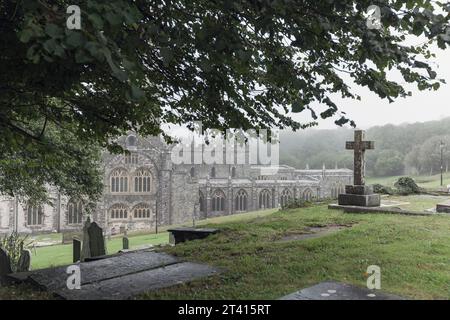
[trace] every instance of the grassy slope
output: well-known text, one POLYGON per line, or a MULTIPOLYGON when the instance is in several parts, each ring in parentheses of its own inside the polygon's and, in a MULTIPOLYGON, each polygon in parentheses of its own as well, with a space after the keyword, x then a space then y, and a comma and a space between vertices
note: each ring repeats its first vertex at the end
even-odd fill
MULTIPOLYGON (((221 275, 166 289, 139 297, 146 299, 275 299, 289 293, 324 280, 339 280, 365 287, 366 279, 364 273, 368 265, 375 264, 381 266, 382 278, 382 290, 412 298, 435 299, 450 299, 450 234, 450 216, 416 217, 375 214, 356 215, 329 210, 323 205, 309 208, 278 212, 252 213, 245 215, 225 217, 207 221, 208 226, 222 228, 221 234, 212 236, 206 241, 193 241, 163 250, 191 261, 198 261, 225 268, 227 271, 221 275), (348 224, 354 227, 319 238, 300 241, 277 242, 283 235, 302 233, 309 226, 327 225, 330 224, 348 224)), ((39 294, 24 288, 0 288, 0 299, 13 298, 49 298, 44 294, 39 294)))
MULTIPOLYGON (((416 182, 420 187, 428 189, 436 189, 440 187, 440 174, 436 175, 430 176, 411 176, 416 182)), ((392 177, 384 177, 368 178, 366 179, 368 184, 380 184, 393 187, 395 182, 402 176, 394 176, 392 177)), ((444 186, 450 184, 450 173, 444 173, 444 186)))
MULTIPOLYGON (((38 249, 32 251, 32 269, 35 270, 55 266, 64 265, 72 263, 72 244, 66 245, 58 245, 36 248, 38 249)), ((166 231, 158 234, 150 234, 141 232, 129 236, 130 244, 130 248, 136 248, 140 246, 150 244, 155 245, 168 243, 170 237, 166 231)), ((197 225, 204 225, 208 223, 217 223, 237 221, 243 221, 257 217, 261 217, 272 213, 276 210, 270 210, 258 211, 245 214, 239 214, 231 216, 226 216, 208 219, 197 222, 197 225)), ((118 252, 122 247, 122 237, 116 237, 107 242, 107 249, 110 254, 118 252)), ((160 229, 164 231, 171 227, 166 227, 160 229)), ((53 234, 46 237, 52 236, 56 237, 59 235, 53 234)), ((45 234, 41 237, 44 238, 45 234)))
POLYGON ((448 236, 450 227, 450 216, 418 217, 374 214, 366 215, 352 215, 330 210, 323 206, 278 213, 246 223, 238 222, 221 224, 222 233, 214 236, 207 241, 194 241, 165 250, 191 261, 198 261, 225 268, 228 272, 211 278, 145 295, 140 298, 149 299, 159 298, 167 299, 275 299, 299 289, 322 281, 331 279, 365 286, 366 280, 364 273, 369 265, 375 264, 381 266, 382 278, 382 290, 408 297, 429 299, 450 298, 450 240, 448 236), (320 238, 299 241, 283 242, 274 241, 286 234, 303 232, 307 226, 337 224, 355 224, 352 228, 320 238))

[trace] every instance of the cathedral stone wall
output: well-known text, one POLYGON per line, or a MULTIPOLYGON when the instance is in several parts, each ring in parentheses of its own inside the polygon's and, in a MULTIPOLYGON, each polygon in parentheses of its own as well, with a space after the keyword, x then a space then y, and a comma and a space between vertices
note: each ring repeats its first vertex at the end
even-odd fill
MULTIPOLYGON (((118 140, 130 153, 126 155, 113 155, 106 152, 103 157, 104 187, 103 195, 92 214, 92 219, 101 225, 108 235, 129 230, 155 230, 157 226, 180 224, 190 224, 194 220, 278 207, 294 198, 308 200, 328 198, 337 198, 338 193, 343 193, 346 184, 352 184, 352 171, 345 169, 298 170, 288 166, 280 165, 274 172, 267 174, 266 167, 247 164, 173 164, 172 159, 171 148, 158 137, 143 138, 130 134, 118 140)), ((87 216, 83 207, 74 199, 69 199, 51 190, 53 205, 44 205, 31 208, 13 198, 0 198, 0 234, 15 231, 23 233, 69 232, 80 231, 87 216)))

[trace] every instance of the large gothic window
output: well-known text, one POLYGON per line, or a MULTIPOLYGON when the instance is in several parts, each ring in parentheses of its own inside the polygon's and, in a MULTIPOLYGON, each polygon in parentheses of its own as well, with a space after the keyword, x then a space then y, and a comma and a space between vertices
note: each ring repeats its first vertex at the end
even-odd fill
POLYGON ((149 205, 144 203, 143 203, 134 207, 133 212, 133 217, 136 219, 147 219, 151 217, 151 210, 149 205))
POLYGON ((303 193, 303 200, 307 201, 311 201, 313 198, 313 193, 311 189, 306 189, 303 193))
POLYGON ((27 210, 27 225, 30 226, 35 226, 42 225, 43 223, 43 218, 44 214, 42 206, 36 206, 28 205, 27 210))
POLYGON ((291 192, 290 193, 289 189, 284 189, 281 194, 280 197, 280 203, 282 207, 286 206, 288 204, 292 197, 291 192))
POLYGON ((211 170, 211 178, 216 178, 216 169, 214 166, 211 170))
POLYGON ((261 191, 259 195, 259 207, 260 209, 264 209, 271 208, 271 200, 270 191, 266 189, 262 191, 261 191))
POLYGON ((71 199, 68 204, 68 224, 81 224, 82 222, 82 210, 83 212, 82 202, 78 200, 71 199))
POLYGON ((134 179, 134 191, 138 193, 146 193, 151 192, 151 175, 149 171, 144 169, 141 169, 136 172, 134 179))
POLYGON ((241 189, 236 195, 235 200, 235 211, 238 212, 243 212, 247 211, 247 199, 248 197, 246 191, 241 189))
POLYGON ((212 211, 215 212, 221 212, 225 211, 225 196, 224 192, 220 190, 216 190, 213 195, 212 200, 212 211))
POLYGON ((111 219, 127 219, 128 217, 128 209, 125 205, 121 204, 115 204, 117 205, 113 205, 110 209, 110 215, 111 219))
POLYGON ((128 192, 128 175, 126 171, 122 169, 115 169, 111 175, 111 192, 114 193, 121 193, 128 192))
POLYGON ((231 172, 231 177, 234 178, 236 177, 236 168, 234 167, 232 167, 231 172))

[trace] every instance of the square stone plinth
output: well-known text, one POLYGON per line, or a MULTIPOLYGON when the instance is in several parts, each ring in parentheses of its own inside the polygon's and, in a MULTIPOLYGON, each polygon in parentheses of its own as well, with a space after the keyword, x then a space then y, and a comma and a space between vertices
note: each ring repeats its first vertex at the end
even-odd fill
POLYGON ((376 207, 380 206, 381 202, 381 198, 379 194, 362 195, 350 194, 340 194, 338 200, 338 204, 341 205, 362 206, 360 207, 376 207))
POLYGON ((365 195, 370 195, 374 193, 373 190, 373 186, 371 185, 346 185, 345 188, 345 192, 346 194, 365 195))

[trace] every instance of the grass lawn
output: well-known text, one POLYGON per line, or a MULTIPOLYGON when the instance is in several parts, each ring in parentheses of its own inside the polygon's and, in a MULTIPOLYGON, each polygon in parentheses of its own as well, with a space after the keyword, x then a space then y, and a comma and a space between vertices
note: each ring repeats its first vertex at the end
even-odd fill
MULTIPOLYGON (((66 245, 56 245, 36 248, 36 250, 32 250, 32 257, 31 262, 33 270, 55 266, 66 265, 72 263, 72 247, 71 243, 66 245)), ((165 231, 175 226, 167 226, 159 229, 163 232, 156 234, 148 234, 148 231, 144 232, 143 231, 132 234, 129 235, 130 245, 131 249, 150 244, 152 245, 167 244, 169 241, 169 234, 165 231)), ((245 214, 240 214, 229 216, 218 217, 199 221, 195 224, 200 226, 210 223, 220 223, 238 221, 244 221, 258 217, 263 217, 277 211, 274 209, 271 210, 257 211, 245 214)), ((109 254, 115 253, 122 249, 122 237, 116 237, 107 242, 107 250, 109 254)), ((40 235, 35 238, 37 240, 52 238, 56 239, 61 238, 61 234, 50 234, 46 235, 40 235)))
MULTIPOLYGON (((275 299, 299 289, 327 280, 342 281, 364 287, 366 283, 366 270, 369 265, 381 266, 381 285, 383 291, 414 299, 450 299, 450 215, 440 215, 422 217, 380 214, 345 214, 340 211, 328 210, 325 204, 312 207, 278 212, 270 211, 218 218, 200 222, 210 227, 218 227, 223 231, 204 240, 193 241, 160 249, 190 261, 205 263, 226 269, 223 274, 143 295, 138 299, 275 299), (322 237, 303 240, 279 241, 285 236, 305 233, 309 226, 345 225, 349 227, 322 237)), ((0 299, 13 298, 49 298, 46 294, 37 294, 26 287, 0 288, 0 299)), ((139 241, 149 243, 155 235, 140 235, 131 238, 130 242, 132 246, 138 245, 139 241)), ((401 197, 398 201, 422 205, 421 199, 401 197)), ((112 240, 108 247, 110 251, 120 247, 120 238, 112 240)), ((45 258, 41 251, 41 259, 56 262, 54 252, 45 258)))
MULTIPOLYGON (((31 264, 32 270, 40 269, 55 266, 66 265, 72 263, 72 247, 71 243, 66 245, 56 245, 36 248, 36 250, 32 250, 31 264)), ((168 232, 164 232, 156 234, 148 234, 133 236, 129 237, 131 250, 140 246, 149 244, 156 245, 168 243, 169 237, 168 232)), ((108 253, 111 254, 115 253, 122 249, 122 238, 116 237, 106 243, 108 253)))
POLYGON ((191 261, 197 261, 224 268, 227 272, 214 277, 144 295, 138 298, 147 299, 275 299, 299 289, 327 280, 341 281, 365 287, 366 283, 365 271, 369 265, 377 265, 381 267, 381 290, 410 298, 423 299, 450 299, 450 216, 439 215, 427 217, 419 217, 379 214, 345 214, 339 211, 328 210, 325 205, 276 213, 244 222, 233 222, 208 225, 221 228, 221 233, 210 237, 207 241, 193 241, 163 250, 191 261), (352 227, 320 238, 299 241, 279 242, 284 235, 303 233, 308 226, 322 226, 332 224, 354 225, 352 227))
MULTIPOLYGON (((411 176, 416 182, 420 187, 427 189, 436 189, 440 188, 440 174, 431 176, 427 175, 428 176, 411 176)), ((407 175, 402 176, 384 177, 374 177, 366 179, 367 184, 381 184, 387 186, 393 187, 395 182, 401 177, 405 176, 407 175)), ((450 172, 448 173, 444 173, 444 186, 450 184, 450 172)))

